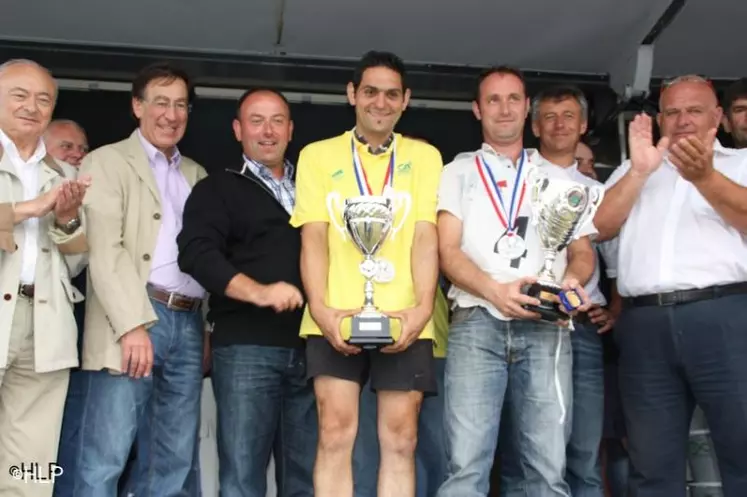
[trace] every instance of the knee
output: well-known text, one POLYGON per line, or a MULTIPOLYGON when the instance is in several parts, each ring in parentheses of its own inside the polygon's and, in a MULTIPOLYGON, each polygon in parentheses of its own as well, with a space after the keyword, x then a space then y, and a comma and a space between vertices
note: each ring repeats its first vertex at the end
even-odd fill
POLYGON ((328 410, 320 409, 319 418, 319 450, 335 452, 346 450, 352 450, 355 440, 357 432, 357 421, 355 415, 352 411, 340 410, 328 410))
POLYGON ((404 416, 391 419, 386 419, 379 423, 379 440, 382 453, 394 453, 406 457, 413 457, 416 451, 418 435, 417 434, 417 415, 413 416, 404 416))

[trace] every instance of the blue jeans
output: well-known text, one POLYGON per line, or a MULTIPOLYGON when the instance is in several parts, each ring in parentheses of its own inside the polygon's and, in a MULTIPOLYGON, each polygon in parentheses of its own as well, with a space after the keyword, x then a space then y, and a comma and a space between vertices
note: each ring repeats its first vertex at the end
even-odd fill
MULTIPOLYGON (((434 364, 436 379, 438 386, 438 395, 424 397, 418 421, 418 439, 416 451, 416 497, 434 497, 446 474, 446 461, 443 431, 443 420, 445 359, 435 359, 434 364)), ((358 431, 353 454, 353 465, 355 490, 354 495, 358 497, 376 497, 380 455, 377 431, 377 403, 376 394, 371 391, 368 381, 362 388, 359 409, 358 431)))
POLYGON ((573 402, 570 437, 566 450, 566 478, 573 497, 604 497, 604 489, 601 476, 600 445, 602 440, 604 423, 604 362, 601 336, 597 334, 598 326, 591 324, 576 324, 575 329, 571 334, 573 361, 573 402))
POLYGON ((606 454, 606 475, 611 497, 628 497, 628 491, 629 460, 627 452, 620 439, 606 439, 604 442, 604 450, 606 454))
POLYGON ((278 497, 313 497, 313 470, 316 453, 318 424, 315 399, 312 386, 306 379, 305 355, 303 349, 248 345, 232 345, 213 349, 212 377, 217 409, 217 433, 220 492, 221 497, 265 497, 267 484, 267 467, 274 448, 278 497))
POLYGON ((139 449, 144 442, 149 450, 139 450, 132 476, 136 495, 156 495, 160 497, 186 496, 185 487, 193 462, 194 449, 199 427, 202 377, 203 335, 202 315, 200 311, 192 312, 174 311, 155 301, 151 301, 159 321, 149 329, 154 352, 154 365, 151 377, 136 379, 123 375, 114 375, 105 370, 88 373, 88 392, 81 423, 79 460, 76 468, 74 497, 116 497, 119 480, 125 467, 133 444, 137 436, 139 449), (150 432, 146 441, 138 432, 146 425, 150 432))
POLYGON ((686 493, 686 461, 691 421, 695 404, 700 405, 710 426, 722 480, 724 497, 743 497, 747 495, 747 334, 747 295, 736 295, 681 305, 625 308, 616 324, 615 336, 619 350, 619 383, 628 434, 628 449, 631 461, 630 497, 684 497, 686 493))
POLYGON ((572 391, 572 359, 569 332, 549 324, 536 321, 499 321, 481 307, 455 310, 450 328, 445 376, 445 403, 444 420, 448 477, 438 492, 438 497, 485 497, 489 490, 489 480, 497 443, 504 397, 510 398, 511 417, 513 429, 512 439, 516 440, 519 460, 525 479, 517 490, 519 495, 537 497, 570 495, 568 486, 563 477, 565 465, 565 417, 569 415, 572 391))
POLYGON ((88 377, 92 372, 75 369, 71 371, 67 396, 63 416, 57 462, 65 471, 55 481, 53 497, 74 497, 74 477, 81 447, 80 440, 83 414, 88 392, 89 382, 88 377))
MULTIPOLYGON (((604 419, 604 368, 601 336, 597 334, 598 327, 592 324, 575 324, 575 329, 571 334, 573 365, 573 394, 572 413, 566 421, 566 434, 568 442, 566 446, 566 479, 573 497, 604 497, 599 451, 603 433, 604 419)), ((499 447, 501 458, 501 495, 520 494, 524 477, 518 458, 518 449, 511 435, 514 431, 513 424, 510 414, 510 402, 507 402, 508 412, 504 412, 503 424, 501 428, 499 447)))

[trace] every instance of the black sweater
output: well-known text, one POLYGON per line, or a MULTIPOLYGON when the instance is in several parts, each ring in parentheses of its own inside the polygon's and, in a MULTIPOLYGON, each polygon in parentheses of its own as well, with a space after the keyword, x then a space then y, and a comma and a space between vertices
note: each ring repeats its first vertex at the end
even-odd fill
POLYGON ((212 345, 217 347, 235 344, 248 344, 287 347, 298 347, 303 344, 299 336, 302 309, 277 313, 271 308, 263 308, 227 297, 224 290, 235 275, 242 273, 262 284, 284 281, 295 286, 303 292, 300 273, 300 231, 289 224, 290 216, 266 185, 250 171, 225 170, 213 173, 195 185, 185 205, 182 230, 177 238, 179 252, 178 263, 182 271, 190 275, 210 293, 208 320, 213 323, 212 345))

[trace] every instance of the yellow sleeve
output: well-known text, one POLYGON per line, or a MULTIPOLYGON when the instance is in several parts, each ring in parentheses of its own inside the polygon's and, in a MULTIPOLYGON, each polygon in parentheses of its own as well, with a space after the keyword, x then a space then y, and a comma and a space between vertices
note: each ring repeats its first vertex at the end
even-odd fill
POLYGON ((318 160, 317 154, 307 146, 301 151, 297 165, 295 206, 291 217, 290 224, 295 227, 299 227, 305 224, 315 222, 330 222, 326 201, 327 201, 326 180, 323 170, 323 161, 318 160))
POLYGON ((437 215, 438 191, 443 167, 442 156, 435 147, 429 146, 423 154, 423 164, 418 165, 414 195, 416 206, 415 204, 416 221, 425 221, 435 224, 437 215))

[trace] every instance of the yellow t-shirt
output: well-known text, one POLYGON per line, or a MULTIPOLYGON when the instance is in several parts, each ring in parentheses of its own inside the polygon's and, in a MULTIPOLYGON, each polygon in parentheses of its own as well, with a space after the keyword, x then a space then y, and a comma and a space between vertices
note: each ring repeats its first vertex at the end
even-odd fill
MULTIPOLYGON (((364 257, 346 233, 344 237, 331 220, 329 210, 333 211, 337 225, 344 230, 341 209, 345 199, 361 195, 355 176, 351 143, 354 134, 350 130, 339 136, 310 144, 301 151, 297 166, 295 209, 290 222, 295 227, 314 222, 328 222, 329 269, 325 302, 329 307, 340 309, 361 308, 364 301, 364 278, 358 268, 364 257), (339 200, 339 206, 333 199, 336 194, 339 200), (328 210, 328 201, 333 207, 328 210)), ((409 213, 404 206, 396 211, 392 229, 374 257, 388 260, 394 267, 394 279, 387 283, 374 283, 374 305, 382 311, 399 311, 416 305, 411 270, 411 250, 416 222, 423 221, 435 224, 438 187, 443 166, 440 152, 431 145, 396 134, 393 143, 396 148, 392 187, 394 191, 407 193, 410 199, 409 213), (399 230, 392 237, 392 231, 400 226, 399 230)), ((354 140, 361 164, 374 195, 381 195, 390 159, 391 149, 381 154, 371 154, 366 145, 354 140)), ((304 313, 300 333, 302 337, 321 335, 321 331, 311 317, 307 306, 304 313)), ((421 333, 420 338, 434 339, 432 319, 421 333)), ((344 319, 341 330, 344 340, 350 337, 351 319, 344 319)), ((399 320, 391 320, 392 338, 398 339, 400 332, 399 320)))
POLYGON ((436 293, 433 316, 432 319, 434 327, 434 332, 435 340, 433 354, 435 358, 445 358, 446 356, 448 334, 449 322, 449 304, 440 286, 439 286, 436 293))

